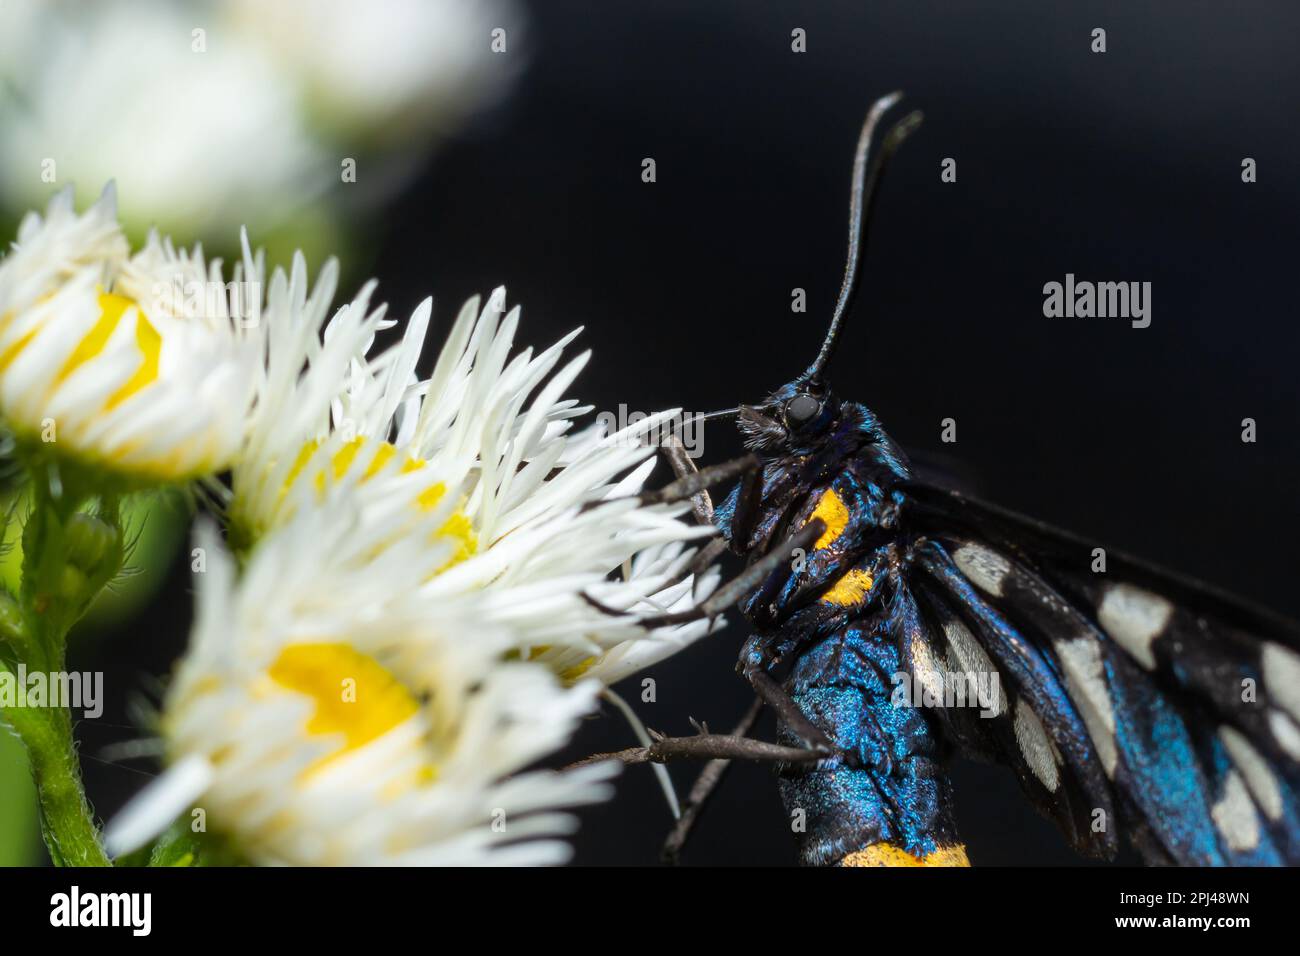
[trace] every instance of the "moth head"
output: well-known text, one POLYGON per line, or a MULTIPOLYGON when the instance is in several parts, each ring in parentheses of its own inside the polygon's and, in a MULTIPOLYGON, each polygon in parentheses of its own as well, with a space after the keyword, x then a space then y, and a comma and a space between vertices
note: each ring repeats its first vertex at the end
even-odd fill
POLYGON ((824 384, 801 377, 753 405, 741 405, 737 412, 737 424, 747 447, 753 450, 781 453, 795 452, 809 448, 832 428, 839 414, 839 403, 824 384))

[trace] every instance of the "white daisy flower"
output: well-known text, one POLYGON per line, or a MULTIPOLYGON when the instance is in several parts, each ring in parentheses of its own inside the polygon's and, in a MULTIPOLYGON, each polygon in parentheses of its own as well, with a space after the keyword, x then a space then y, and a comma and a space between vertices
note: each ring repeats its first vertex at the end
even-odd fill
POLYGON ((653 449, 637 440, 674 416, 670 410, 610 436, 597 427, 569 436, 573 418, 590 410, 563 396, 590 356, 583 354, 560 367, 562 350, 577 332, 536 356, 529 349, 510 357, 520 309, 504 312, 504 290, 497 289, 482 308, 477 297, 463 307, 427 381, 414 376, 432 310, 428 300, 415 311, 402 342, 370 360, 363 356, 379 317, 354 303, 333 318, 319 347, 314 336, 281 330, 280 344, 299 343, 284 359, 267 408, 285 409, 259 419, 235 471, 230 512, 235 540, 249 541, 282 524, 313 499, 293 491, 353 478, 357 494, 404 513, 410 523, 432 508, 450 509, 436 536, 454 545, 447 561, 421 584, 418 595, 433 608, 460 610, 513 635, 515 653, 541 659, 568 680, 591 673, 609 684, 662 659, 710 631, 707 620, 647 632, 632 618, 597 611, 583 594, 623 611, 683 610, 712 591, 718 580, 714 571, 697 581, 684 572, 695 551, 686 546, 712 531, 682 521, 688 504, 644 506, 635 499, 653 467, 653 449), (323 398, 334 378, 315 373, 350 363, 347 381, 333 393, 330 413, 323 398), (305 363, 301 348, 315 350, 305 363))
MULTIPOLYGON (((425 604, 402 601, 449 553, 418 534, 387 542, 396 529, 379 514, 356 511, 345 488, 335 488, 322 510, 306 509, 260 542, 237 584, 233 564, 209 529, 199 534, 208 569, 199 578, 197 619, 191 646, 167 694, 160 725, 168 769, 111 823, 105 841, 117 856, 144 844, 192 806, 204 809, 209 827, 231 838, 236 849, 253 863, 303 865, 443 865, 559 863, 570 850, 558 837, 573 831, 574 819, 556 809, 606 799, 615 766, 604 764, 565 774, 524 769, 566 742, 580 717, 592 708, 599 685, 594 681, 566 687, 541 665, 501 660, 510 639, 479 622, 446 614, 431 617, 425 604), (379 606, 369 600, 376 592, 400 596, 379 606)), ((421 527, 427 533, 445 516, 431 513, 421 527)))
POLYGON ((84 215, 75 213, 71 187, 54 197, 44 218, 32 213, 23 219, 13 248, 0 262, 0 416, 20 441, 45 444, 58 454, 141 481, 177 481, 210 474, 228 466, 240 448, 256 382, 259 347, 237 313, 245 297, 238 268, 233 284, 224 281, 219 260, 205 265, 201 249, 181 253, 155 235, 131 258, 117 221, 113 186, 84 215))
MULTIPOLYGON (((598 635, 592 647, 557 636, 550 645, 533 646, 529 657, 550 667, 566 679, 589 678, 611 686, 672 656, 712 631, 707 621, 646 631, 636 627, 628 637, 598 635)), ((649 613, 674 613, 688 610, 707 597, 717 587, 717 571, 710 571, 697 581, 689 576, 644 598, 625 603, 634 611, 649 613)), ((683 552, 680 543, 664 547, 648 549, 637 554, 631 560, 630 581, 668 580, 680 573, 678 560, 683 552)), ((594 587, 590 593, 599 593, 602 588, 594 587)))

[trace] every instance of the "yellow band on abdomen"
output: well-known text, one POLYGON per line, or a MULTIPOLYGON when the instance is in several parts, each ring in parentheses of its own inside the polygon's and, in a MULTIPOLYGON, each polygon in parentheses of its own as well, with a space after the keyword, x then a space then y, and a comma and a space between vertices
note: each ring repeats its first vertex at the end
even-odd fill
POLYGON ((885 843, 879 843, 851 853, 844 857, 839 865, 847 867, 969 867, 970 863, 963 845, 941 847, 923 856, 917 856, 899 847, 885 843))

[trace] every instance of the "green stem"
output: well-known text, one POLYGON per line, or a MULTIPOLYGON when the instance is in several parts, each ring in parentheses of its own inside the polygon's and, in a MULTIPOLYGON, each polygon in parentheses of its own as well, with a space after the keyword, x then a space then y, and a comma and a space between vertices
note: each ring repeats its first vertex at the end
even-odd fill
MULTIPOLYGON (((33 502, 23 535, 23 577, 17 614, 0 615, 6 641, 15 660, 34 670, 55 674, 65 669, 67 633, 122 565, 123 549, 116 496, 99 494, 99 514, 84 514, 78 509, 93 496, 47 476, 39 466, 33 468, 33 502)), ((55 865, 103 866, 112 865, 102 847, 94 815, 86 800, 69 709, 46 705, 9 707, 4 716, 26 746, 40 804, 43 836, 55 865)))
POLYGON ((67 709, 50 707, 15 707, 6 710, 5 717, 25 745, 40 804, 43 834, 52 862, 62 866, 107 866, 111 864, 101 845, 93 813, 85 798, 70 716, 67 709))

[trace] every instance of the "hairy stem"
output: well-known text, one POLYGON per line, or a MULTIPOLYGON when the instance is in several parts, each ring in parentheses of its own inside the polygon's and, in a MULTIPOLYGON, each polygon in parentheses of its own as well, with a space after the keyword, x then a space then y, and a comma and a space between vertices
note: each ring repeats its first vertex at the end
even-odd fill
POLYGON ((86 800, 72 730, 70 714, 65 707, 16 707, 7 709, 4 716, 25 745, 39 798, 43 836, 52 861, 59 866, 108 866, 110 862, 102 847, 93 814, 86 800))

